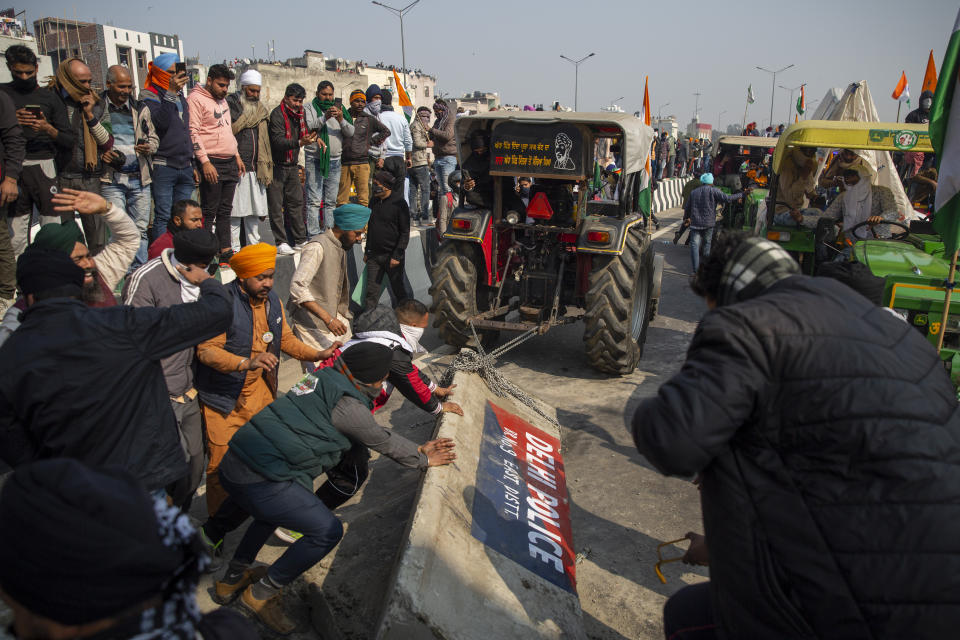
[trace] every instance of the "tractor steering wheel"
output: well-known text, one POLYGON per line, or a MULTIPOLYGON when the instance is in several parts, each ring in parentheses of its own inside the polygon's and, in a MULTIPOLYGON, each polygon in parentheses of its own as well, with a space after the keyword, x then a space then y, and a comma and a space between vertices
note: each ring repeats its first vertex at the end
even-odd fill
POLYGON ((872 223, 868 221, 861 222, 850 229, 845 231, 845 235, 852 239, 861 239, 853 232, 864 226, 870 226, 870 230, 873 238, 878 239, 874 225, 884 224, 897 226, 903 229, 903 232, 898 234, 892 234, 890 239, 897 241, 905 241, 910 233, 909 227, 903 223, 898 221, 892 221, 884 220, 883 222, 877 223, 872 223))

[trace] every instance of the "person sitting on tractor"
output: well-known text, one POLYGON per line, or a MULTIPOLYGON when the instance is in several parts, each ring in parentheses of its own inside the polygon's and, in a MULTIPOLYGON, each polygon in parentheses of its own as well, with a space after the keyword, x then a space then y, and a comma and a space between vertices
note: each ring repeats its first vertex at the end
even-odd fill
MULTIPOLYGON (((485 209, 492 209, 494 198, 494 177, 490 175, 489 143, 484 132, 476 131, 470 137, 471 156, 463 163, 462 169, 463 179, 462 186, 466 203, 475 207, 485 209)), ((514 210, 520 212, 525 212, 526 208, 515 189, 513 183, 513 179, 508 177, 509 183, 503 186, 503 212, 514 210)))
POLYGON ((854 150, 842 149, 838 154, 834 156, 826 169, 822 172, 818 182, 819 187, 825 189, 836 187, 844 188, 843 170, 854 169, 861 167, 867 172, 872 173, 867 164, 865 159, 859 155, 854 150))
POLYGON ((776 208, 773 220, 775 224, 786 225, 796 222, 805 226, 816 225, 816 219, 822 215, 820 210, 809 208, 809 202, 816 197, 816 173, 818 166, 815 147, 798 148, 794 147, 784 159, 779 176, 776 208))
MULTIPOLYGON (((864 222, 875 224, 881 223, 885 220, 897 221, 899 217, 896 201, 890 188, 872 184, 864 166, 859 169, 845 169, 842 174, 845 189, 824 211, 823 217, 841 221, 846 237, 846 247, 837 259, 849 259, 853 243, 870 236, 870 230, 865 227, 852 232, 853 228, 864 222)), ((889 229, 885 225, 875 230, 878 237, 889 237, 889 229)))

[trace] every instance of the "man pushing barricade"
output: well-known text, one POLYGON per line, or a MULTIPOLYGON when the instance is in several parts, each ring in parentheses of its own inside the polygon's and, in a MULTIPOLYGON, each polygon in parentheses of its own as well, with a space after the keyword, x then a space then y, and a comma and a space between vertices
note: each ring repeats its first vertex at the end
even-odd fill
POLYGON ((711 581, 683 588, 669 599, 663 612, 666 638, 953 638, 960 621, 956 574, 960 569, 960 413, 954 389, 936 351, 913 327, 834 279, 800 276, 798 264, 775 242, 731 233, 722 235, 699 268, 692 286, 710 308, 699 324, 681 371, 638 407, 631 424, 636 447, 659 471, 670 475, 699 476, 711 581))
POLYGON ((214 599, 225 604, 239 596, 241 605, 256 615, 269 629, 285 635, 296 628, 283 611, 282 594, 285 587, 328 554, 343 536, 343 526, 331 511, 355 495, 366 478, 370 448, 404 466, 421 469, 448 464, 456 458, 453 441, 443 438, 419 445, 376 423, 371 410, 393 361, 393 351, 389 346, 366 341, 347 350, 333 365, 306 375, 291 391, 262 410, 236 432, 220 465, 220 479, 230 496, 221 509, 203 528, 207 537, 218 537, 242 523, 248 513, 253 519, 221 579, 215 586, 214 599), (277 526, 294 530, 302 534, 269 569, 253 566, 261 549, 277 526), (314 479, 326 472, 328 481, 313 492, 314 479))

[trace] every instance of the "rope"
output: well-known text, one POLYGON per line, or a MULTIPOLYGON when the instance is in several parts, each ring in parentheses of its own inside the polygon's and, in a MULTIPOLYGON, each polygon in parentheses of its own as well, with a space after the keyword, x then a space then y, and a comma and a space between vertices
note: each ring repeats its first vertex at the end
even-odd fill
POLYGON ((472 322, 469 323, 478 350, 462 349, 443 375, 441 386, 449 386, 456 372, 461 371, 475 373, 481 377, 492 393, 499 397, 510 397, 527 407, 559 429, 560 426, 556 419, 543 411, 536 400, 507 379, 496 369, 495 362, 498 357, 537 334, 536 329, 525 332, 488 354, 483 349, 472 322))

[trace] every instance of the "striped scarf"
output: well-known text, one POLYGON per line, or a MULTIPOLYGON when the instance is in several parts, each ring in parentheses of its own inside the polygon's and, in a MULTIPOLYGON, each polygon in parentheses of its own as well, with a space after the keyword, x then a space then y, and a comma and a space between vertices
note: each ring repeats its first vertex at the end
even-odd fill
POLYGON ((748 238, 736 249, 727 262, 721 275, 721 280, 717 303, 721 307, 746 300, 756 296, 780 280, 799 273, 799 265, 784 249, 774 242, 761 238, 748 238))
MULTIPOLYGON (((280 107, 284 119, 285 133, 285 137, 288 141, 292 139, 292 134, 291 119, 297 118, 299 125, 299 138, 305 137, 307 133, 304 110, 302 109, 298 112, 293 112, 287 107, 286 102, 282 101, 280 107)), ((286 151, 286 161, 289 163, 295 163, 299 154, 299 148, 293 148, 286 151)))

